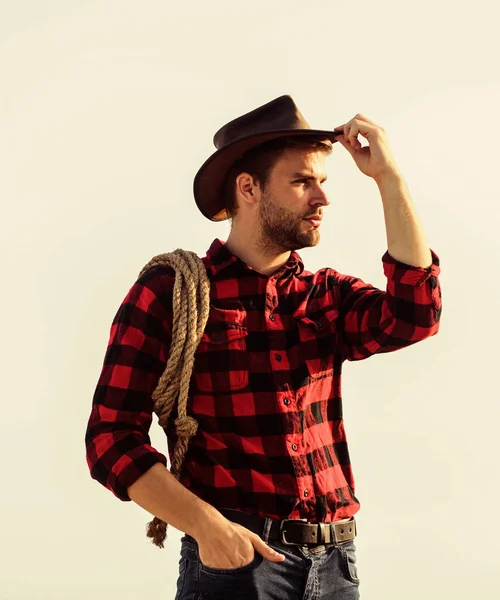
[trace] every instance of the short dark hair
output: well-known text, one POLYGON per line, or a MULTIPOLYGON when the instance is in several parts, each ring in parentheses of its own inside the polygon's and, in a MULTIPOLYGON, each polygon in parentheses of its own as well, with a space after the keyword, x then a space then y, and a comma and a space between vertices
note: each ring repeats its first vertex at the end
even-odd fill
POLYGON ((330 140, 321 136, 295 136, 291 135, 265 142, 249 150, 232 165, 225 179, 223 186, 224 205, 229 217, 233 218, 237 212, 235 185, 236 178, 241 172, 249 173, 260 185, 261 189, 265 191, 271 171, 287 148, 317 150, 327 155, 331 154, 333 144, 330 140))

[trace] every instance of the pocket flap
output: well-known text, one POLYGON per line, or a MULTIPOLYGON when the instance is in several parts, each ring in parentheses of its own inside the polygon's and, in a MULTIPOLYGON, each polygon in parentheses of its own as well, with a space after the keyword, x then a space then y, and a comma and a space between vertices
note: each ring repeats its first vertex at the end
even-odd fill
POLYGON ((339 314, 337 310, 331 309, 320 314, 315 319, 313 314, 307 316, 295 317, 298 323, 304 325, 318 333, 325 333, 335 331, 337 326, 337 321, 339 314))
POLYGON ((200 341, 203 342, 213 344, 220 344, 242 338, 248 335, 248 329, 239 327, 235 328, 231 328, 229 323, 227 328, 222 330, 209 332, 205 332, 202 336, 200 341))
POLYGON ((300 323, 311 328, 320 331, 318 330, 324 329, 324 324, 320 320, 316 321, 311 319, 307 317, 304 317, 300 319, 299 320, 300 323))

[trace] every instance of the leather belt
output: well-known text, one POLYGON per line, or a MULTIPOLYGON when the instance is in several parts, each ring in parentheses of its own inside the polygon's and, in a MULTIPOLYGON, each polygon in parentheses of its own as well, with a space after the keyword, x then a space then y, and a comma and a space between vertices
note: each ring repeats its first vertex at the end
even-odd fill
MULTIPOLYGON (((333 543, 341 543, 354 540, 357 534, 356 520, 353 516, 348 522, 309 523, 304 519, 272 519, 271 527, 269 533, 269 539, 278 540, 287 545, 317 545, 333 543)), ((227 519, 238 523, 261 536, 264 530, 265 518, 260 516, 233 509, 218 509, 227 519)))

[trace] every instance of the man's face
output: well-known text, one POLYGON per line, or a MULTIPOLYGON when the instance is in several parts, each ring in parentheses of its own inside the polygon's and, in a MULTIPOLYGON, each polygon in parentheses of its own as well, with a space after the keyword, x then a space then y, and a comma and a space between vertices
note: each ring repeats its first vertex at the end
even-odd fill
POLYGON ((323 182, 327 179, 324 166, 325 156, 323 152, 306 150, 286 149, 270 174, 266 190, 262 195, 259 204, 259 211, 261 230, 261 245, 267 249, 282 251, 296 250, 316 245, 320 240, 319 228, 320 224, 306 219, 313 217, 322 217, 324 206, 330 204, 322 187, 323 182))

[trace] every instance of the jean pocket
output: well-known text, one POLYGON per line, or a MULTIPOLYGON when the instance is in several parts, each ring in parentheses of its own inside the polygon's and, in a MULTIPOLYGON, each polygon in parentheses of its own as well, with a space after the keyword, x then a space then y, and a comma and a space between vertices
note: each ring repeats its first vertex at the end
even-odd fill
POLYGON ((257 567, 264 559, 262 555, 254 549, 254 556, 250 563, 234 568, 221 568, 209 567, 202 562, 199 553, 199 549, 198 542, 191 536, 186 534, 181 540, 183 549, 187 549, 188 552, 194 553, 200 569, 201 570, 207 573, 216 574, 229 574, 249 571, 257 567))
POLYGON ((205 565, 201 560, 197 543, 196 545, 196 555, 200 570, 202 572, 213 575, 225 575, 240 573, 245 573, 251 571, 256 568, 262 563, 264 559, 262 555, 254 549, 254 558, 248 563, 239 567, 229 568, 216 568, 205 565))
POLYGON ((244 573, 252 570, 258 567, 262 562, 264 560, 262 555, 258 552, 254 550, 254 556, 250 563, 239 567, 231 568, 216 568, 205 565, 199 558, 200 569, 206 573, 225 575, 240 573, 244 573))
POLYGON ((340 554, 341 555, 342 569, 346 578, 353 583, 358 584, 360 580, 358 575, 357 564, 356 547, 354 542, 347 542, 339 546, 340 554))

